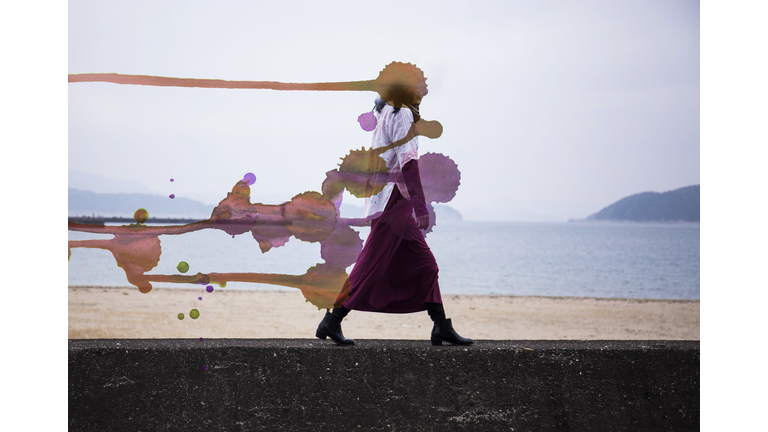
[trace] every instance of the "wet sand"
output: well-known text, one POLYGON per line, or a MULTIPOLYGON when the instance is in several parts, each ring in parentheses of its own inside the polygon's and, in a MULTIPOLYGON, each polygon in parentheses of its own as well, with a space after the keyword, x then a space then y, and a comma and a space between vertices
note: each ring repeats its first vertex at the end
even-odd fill
MULTIPOLYGON (((203 289, 154 288, 149 294, 142 294, 134 287, 70 287, 68 294, 68 335, 69 339, 121 338, 313 338, 315 330, 325 312, 306 302, 299 290, 271 291, 238 291, 218 288, 210 294, 203 289), (191 309, 199 310, 199 319, 190 318, 191 309), (178 313, 184 313, 184 319, 178 320, 178 313)), ((461 335, 475 339, 504 340, 612 339, 617 340, 700 340, 700 302, 684 300, 603 299, 567 297, 493 296, 456 295, 444 294, 443 299, 447 316, 452 319, 455 328, 461 335)), ((426 312, 411 314, 385 314, 352 311, 342 324, 345 336, 360 339, 428 339, 432 324, 426 312)))

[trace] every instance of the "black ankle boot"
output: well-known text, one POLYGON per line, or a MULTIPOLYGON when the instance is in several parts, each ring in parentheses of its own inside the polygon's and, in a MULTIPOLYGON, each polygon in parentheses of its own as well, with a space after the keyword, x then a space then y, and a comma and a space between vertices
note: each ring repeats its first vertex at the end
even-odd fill
POLYGON ((457 334, 453 327, 450 319, 436 319, 431 334, 431 345, 442 345, 442 342, 446 342, 453 345, 469 345, 473 344, 473 339, 465 338, 457 334))
POLYGON ((316 330, 316 337, 324 340, 329 336, 337 345, 354 345, 354 339, 345 338, 342 332, 340 324, 343 318, 350 310, 343 309, 339 311, 335 308, 334 313, 326 312, 326 314, 316 330))

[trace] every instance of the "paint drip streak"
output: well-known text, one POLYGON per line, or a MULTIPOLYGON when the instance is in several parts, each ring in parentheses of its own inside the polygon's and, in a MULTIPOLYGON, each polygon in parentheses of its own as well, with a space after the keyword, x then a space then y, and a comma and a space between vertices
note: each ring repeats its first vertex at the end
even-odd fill
POLYGON ((304 275, 261 274, 257 273, 211 273, 205 274, 199 273, 196 275, 187 276, 179 275, 146 275, 145 280, 151 282, 178 283, 187 283, 191 284, 208 283, 225 284, 229 282, 235 282, 258 283, 284 286, 295 288, 300 288, 304 282, 304 275))
POLYGON ((142 75, 130 75, 113 73, 89 74, 68 74, 68 83, 87 82, 106 82, 118 84, 124 84, 154 86, 183 87, 210 88, 243 89, 301 90, 310 91, 376 91, 375 80, 323 83, 287 83, 268 81, 232 81, 212 79, 178 78, 142 75))

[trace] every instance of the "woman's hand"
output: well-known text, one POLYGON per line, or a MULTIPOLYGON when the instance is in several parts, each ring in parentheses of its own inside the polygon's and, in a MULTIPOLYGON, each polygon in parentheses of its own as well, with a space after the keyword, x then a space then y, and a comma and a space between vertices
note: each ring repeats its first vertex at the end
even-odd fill
POLYGON ((429 224, 429 214, 421 216, 416 216, 416 223, 418 228, 422 230, 424 230, 428 228, 429 224))

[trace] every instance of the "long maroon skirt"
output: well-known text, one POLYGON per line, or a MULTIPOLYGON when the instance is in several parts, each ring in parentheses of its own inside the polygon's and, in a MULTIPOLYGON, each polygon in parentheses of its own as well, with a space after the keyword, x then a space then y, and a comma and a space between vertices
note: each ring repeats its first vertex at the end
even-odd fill
POLYGON ((413 206, 411 202, 403 198, 398 188, 394 187, 387 205, 381 216, 372 222, 371 231, 336 304, 352 310, 392 313, 409 313, 427 310, 426 303, 442 303, 438 280, 438 267, 435 259, 413 217, 413 206))

